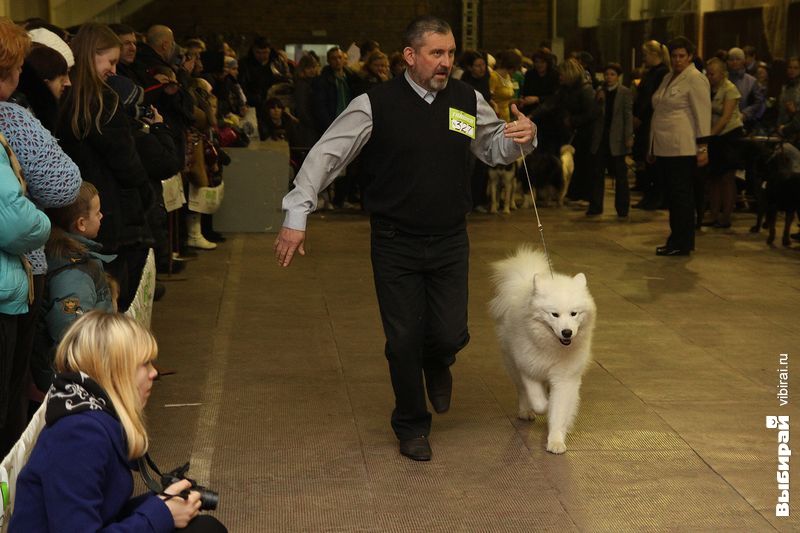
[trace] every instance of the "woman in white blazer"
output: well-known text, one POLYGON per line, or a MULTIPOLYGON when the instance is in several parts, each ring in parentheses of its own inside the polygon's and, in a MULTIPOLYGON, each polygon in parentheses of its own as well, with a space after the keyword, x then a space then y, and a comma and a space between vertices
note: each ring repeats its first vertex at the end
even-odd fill
POLYGON ((693 176, 697 167, 705 166, 708 162, 707 144, 711 123, 711 111, 710 88, 708 80, 693 64, 694 44, 684 37, 677 37, 668 43, 672 68, 672 72, 665 75, 659 87, 652 97, 653 113, 650 134, 650 150, 648 158, 656 164, 654 168, 666 185, 670 227, 671 233, 665 245, 657 248, 656 254, 664 256, 687 256, 694 248, 694 236, 695 226, 693 176))

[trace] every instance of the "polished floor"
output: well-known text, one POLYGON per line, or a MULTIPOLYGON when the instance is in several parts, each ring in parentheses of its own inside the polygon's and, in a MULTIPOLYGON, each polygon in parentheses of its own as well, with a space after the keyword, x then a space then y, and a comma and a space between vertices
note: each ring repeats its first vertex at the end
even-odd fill
POLYGON ((598 308, 593 362, 584 380, 581 410, 564 456, 545 452, 546 422, 516 420, 515 392, 504 370, 487 309, 489 265, 525 242, 540 243, 533 211, 471 216, 470 328, 472 340, 454 365, 454 397, 450 413, 433 416, 433 461, 419 464, 400 456, 388 420, 393 403, 370 268, 368 221, 357 213, 327 212, 311 216, 306 254, 287 269, 279 269, 271 255, 273 234, 228 234, 228 241, 189 265, 187 279, 167 282, 168 293, 154 311, 154 329, 160 341, 160 365, 176 372, 160 379, 148 407, 152 455, 165 468, 191 460, 190 473, 221 495, 217 514, 233 532, 312 531, 609 531, 800 531, 800 476, 791 479, 791 517, 777 517, 778 431, 764 427, 766 415, 788 415, 800 422, 798 366, 791 364, 787 406, 779 407, 779 353, 800 361, 800 242, 790 249, 766 246, 763 236, 748 233, 754 215, 737 213, 732 230, 703 229, 692 257, 663 258, 653 255, 667 233, 667 213, 633 211, 629 220, 617 221, 609 195, 604 216, 588 219, 579 208, 541 209, 544 232, 555 269, 568 273, 585 272, 598 308))

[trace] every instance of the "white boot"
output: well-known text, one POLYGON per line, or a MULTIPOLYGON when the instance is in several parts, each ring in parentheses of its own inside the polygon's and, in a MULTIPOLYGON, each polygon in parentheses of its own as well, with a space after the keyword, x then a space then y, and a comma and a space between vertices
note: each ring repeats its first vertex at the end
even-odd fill
POLYGON ((190 212, 187 216, 187 223, 188 237, 187 242, 188 246, 205 250, 212 250, 216 248, 217 244, 209 241, 202 235, 201 226, 200 214, 190 212))

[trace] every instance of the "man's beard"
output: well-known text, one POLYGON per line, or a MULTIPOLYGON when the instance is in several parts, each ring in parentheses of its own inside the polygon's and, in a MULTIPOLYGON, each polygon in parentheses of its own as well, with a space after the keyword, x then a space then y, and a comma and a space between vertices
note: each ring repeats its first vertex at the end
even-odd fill
POLYGON ((429 91, 436 92, 444 89, 449 81, 449 71, 443 71, 440 73, 445 74, 445 78, 441 80, 436 77, 436 73, 429 78, 424 78, 420 77, 419 73, 412 68, 408 68, 408 73, 412 80, 414 80, 416 84, 424 88, 429 91))
POLYGON ((440 91, 444 89, 449 81, 449 77, 447 77, 442 80, 440 80, 435 77, 429 81, 431 90, 436 91, 440 91))

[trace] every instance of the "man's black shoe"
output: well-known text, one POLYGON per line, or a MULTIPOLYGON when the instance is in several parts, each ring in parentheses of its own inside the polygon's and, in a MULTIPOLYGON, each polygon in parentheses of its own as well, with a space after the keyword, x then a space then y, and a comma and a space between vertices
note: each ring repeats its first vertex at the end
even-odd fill
POLYGON ((687 249, 687 250, 663 246, 656 249, 656 255, 661 256, 686 256, 690 255, 691 251, 687 249))
POLYGON ((399 449, 401 454, 415 461, 429 461, 432 455, 432 451, 430 445, 426 436, 420 436, 410 439, 400 440, 399 445, 399 449))
POLYGON ((440 414, 448 411, 450 406, 452 390, 452 375, 448 366, 424 370, 425 376, 426 388, 429 400, 435 412, 440 414))

